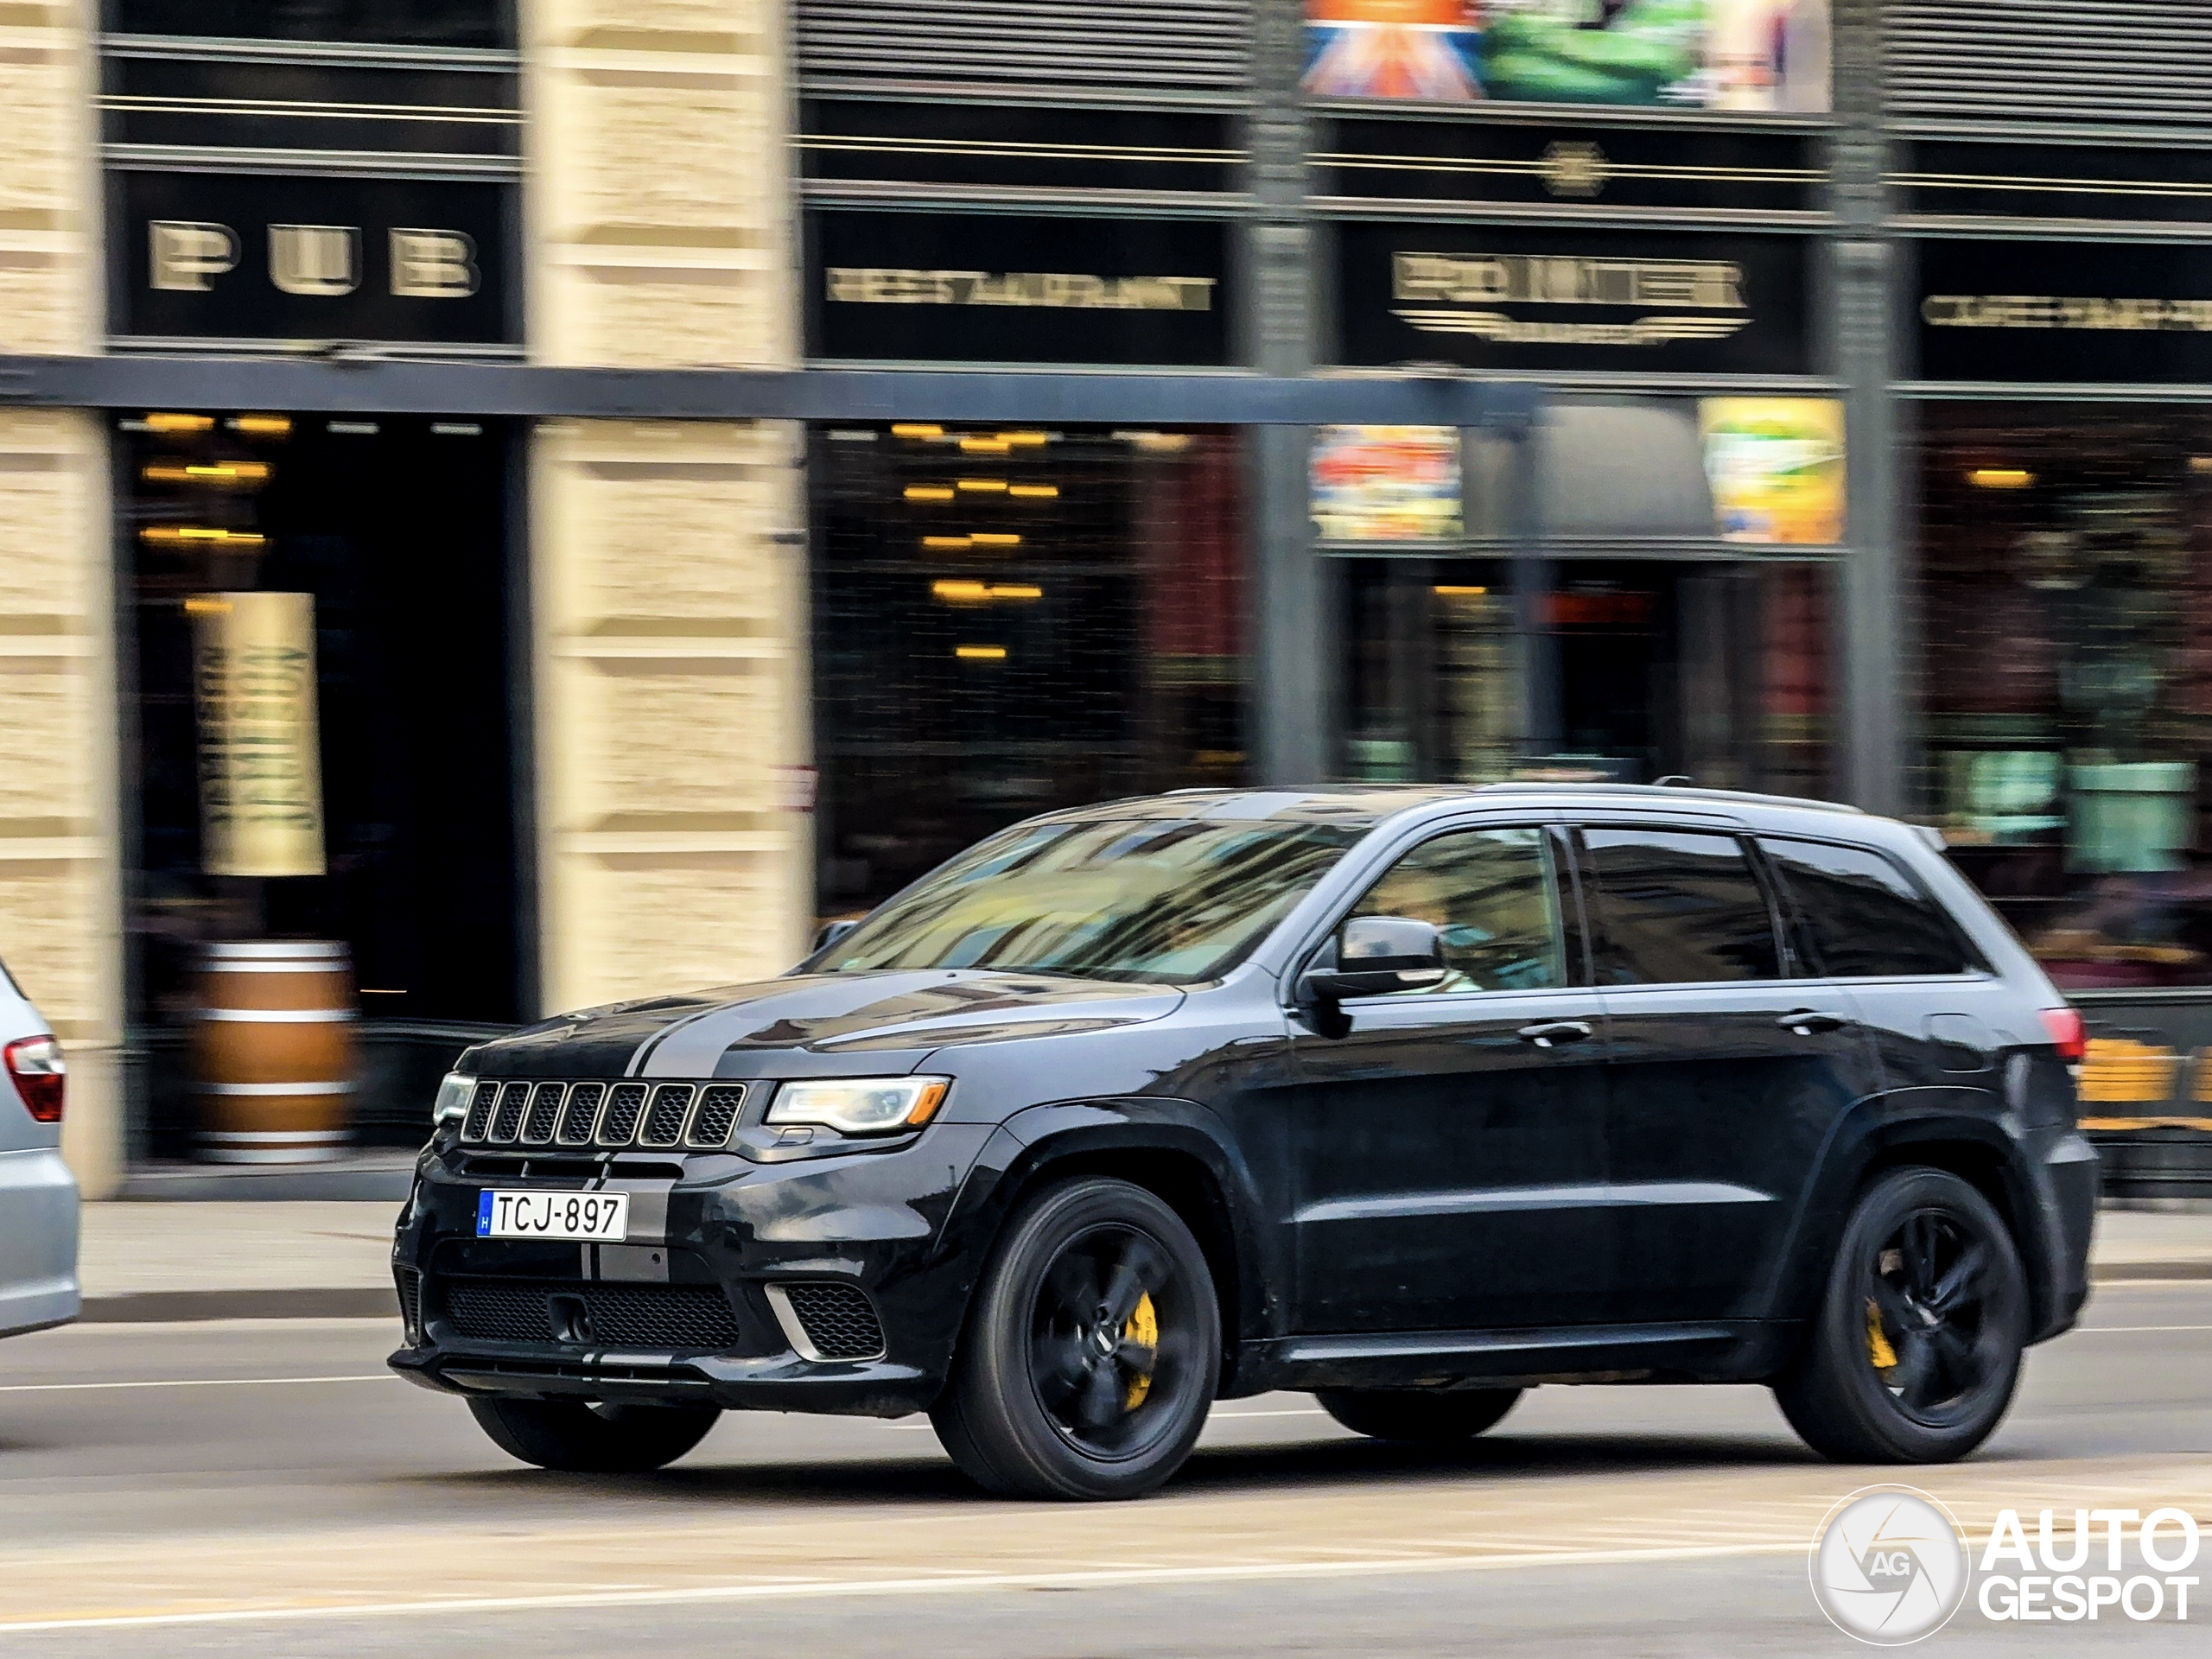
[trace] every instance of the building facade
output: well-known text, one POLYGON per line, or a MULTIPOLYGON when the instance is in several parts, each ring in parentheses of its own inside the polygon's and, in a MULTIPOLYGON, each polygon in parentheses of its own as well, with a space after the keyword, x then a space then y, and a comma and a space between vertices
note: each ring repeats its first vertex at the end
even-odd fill
POLYGON ((2212 5, 2047 7, 1983 0, 1078 0, 1051 8, 894 0, 53 0, 0 24, 20 145, 0 180, 0 505, 16 804, 1 809, 0 954, 56 1021, 79 1070, 69 1143, 89 1185, 207 1147, 206 947, 257 938, 338 940, 353 962, 356 1137, 404 1142, 435 1074, 470 1035, 556 1009, 780 970, 820 919, 863 909, 977 834, 1053 804, 1199 784, 1571 775, 1827 794, 1931 821, 2101 1029, 2091 1091, 2126 1156, 2152 1171, 2204 1135, 2212 1084, 2212 890, 2203 885, 2204 501, 2212 500, 2212 266, 2202 172, 2212 5), (302 702, 256 700, 218 676, 238 593, 307 594, 302 702), (311 801, 227 767, 281 750, 311 801))

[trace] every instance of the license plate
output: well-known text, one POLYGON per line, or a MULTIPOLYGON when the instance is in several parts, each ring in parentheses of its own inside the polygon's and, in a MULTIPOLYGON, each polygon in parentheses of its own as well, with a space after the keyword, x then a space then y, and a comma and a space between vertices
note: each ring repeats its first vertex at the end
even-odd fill
POLYGON ((476 1232, 479 1237, 522 1237, 555 1240, 621 1241, 626 1236, 629 1194, 620 1192, 504 1192, 486 1190, 480 1193, 476 1232))

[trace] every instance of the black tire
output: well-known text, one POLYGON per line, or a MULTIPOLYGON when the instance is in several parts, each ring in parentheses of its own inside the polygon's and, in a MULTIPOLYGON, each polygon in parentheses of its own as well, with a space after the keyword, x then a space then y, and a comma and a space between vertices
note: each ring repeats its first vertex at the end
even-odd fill
POLYGON ((1338 1424, 1356 1433, 1382 1440, 1436 1446, 1455 1444, 1472 1439, 1497 1424, 1515 1405, 1523 1391, 1516 1387, 1491 1389, 1450 1391, 1414 1389, 1323 1391, 1317 1395, 1319 1404, 1338 1424))
POLYGON ((948 1384, 930 1414, 941 1443, 960 1469, 984 1489, 1004 1496, 1065 1500, 1132 1498, 1159 1487, 1182 1465, 1199 1435, 1217 1387, 1220 1349, 1218 1303, 1204 1253, 1179 1217, 1154 1194, 1122 1180, 1087 1177, 1048 1187, 1024 1203, 1010 1221, 978 1287, 948 1384))
POLYGON ((2016 1389, 2027 1328, 2027 1294, 2018 1249, 2001 1217, 1981 1194, 1960 1177, 1929 1168, 1908 1168, 1885 1174, 1862 1196, 1847 1220, 1803 1351, 1773 1388, 1786 1419, 1811 1448, 1835 1462, 1878 1464, 1950 1462, 1982 1445, 2000 1421, 2016 1389))
POLYGON ((496 1445, 517 1459, 551 1471, 601 1473, 650 1471, 672 1462, 697 1446, 721 1414, 714 1407, 593 1403, 578 1401, 474 1397, 467 1402, 475 1420, 496 1445))

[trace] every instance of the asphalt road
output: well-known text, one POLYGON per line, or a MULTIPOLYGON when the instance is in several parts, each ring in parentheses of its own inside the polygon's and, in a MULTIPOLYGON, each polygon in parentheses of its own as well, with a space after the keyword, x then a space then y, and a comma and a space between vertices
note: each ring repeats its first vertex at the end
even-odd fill
MULTIPOLYGON (((1262 1654, 1836 1654, 1856 1649, 1820 1618, 1806 1586, 1806 1545, 1838 1497, 1896 1473, 1943 1498, 1975 1535, 2002 1509, 2101 1507, 2188 1509, 2212 1529, 2212 1282, 2105 1286, 2084 1330, 2034 1353, 2012 1417, 1980 1458, 1948 1470, 1842 1470, 1809 1459, 1761 1389, 1545 1389, 1467 1451, 1439 1457, 1379 1446, 1342 1433, 1304 1395, 1278 1395, 1220 1407, 1196 1459, 1164 1495, 1128 1506, 1010 1505, 976 1496, 943 1459, 925 1423, 732 1416, 683 1464, 652 1478, 559 1478, 513 1465, 483 1440, 463 1408, 382 1372, 396 1330, 374 1320, 74 1327, 0 1346, 0 1651, 52 1655, 222 1652, 242 1658, 450 1651, 555 1656, 899 1655, 901 1659, 1127 1659, 1262 1654)), ((2065 1643, 2156 1653, 2202 1650, 2211 1590, 2190 1624, 2115 1621, 2037 1630, 1961 1614, 1929 1651, 2024 1654, 2065 1643)))

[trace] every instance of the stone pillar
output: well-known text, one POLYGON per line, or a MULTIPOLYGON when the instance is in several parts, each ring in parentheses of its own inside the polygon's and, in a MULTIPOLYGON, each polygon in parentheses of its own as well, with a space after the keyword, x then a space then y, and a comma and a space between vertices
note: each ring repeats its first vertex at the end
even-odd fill
MULTIPOLYGON (((534 642, 541 1001, 545 1011, 776 974, 803 955, 813 906, 801 442, 789 424, 562 421, 543 424, 532 437, 530 562, 534 642)), ((772 0, 524 0, 531 156, 531 355, 544 364, 658 366, 788 365, 798 359, 782 9, 772 0)))
POLYGON ((1849 522, 1847 553, 1836 585, 1839 679, 1830 714, 1839 739, 1838 782, 1844 798, 1874 811, 1904 810, 1907 663, 1898 478, 1899 429, 1893 401, 1895 246, 1885 230, 1882 7, 1878 0, 1836 0, 1833 15, 1835 105, 1841 126, 1832 144, 1830 196, 1839 224, 1831 266, 1834 367, 1846 386, 1849 522))
MULTIPOLYGON (((0 957, 63 1041, 72 1072, 63 1147, 88 1196, 106 1196, 118 1183, 126 1145, 120 1078, 122 977, 112 531, 105 423, 91 411, 0 410, 0 957)), ((51 0, 0 8, 0 104, 10 115, 9 156, 0 171, 0 353, 87 354, 99 349, 102 297, 92 48, 97 0, 51 0)))
MULTIPOLYGON (((1309 429, 1265 425, 1251 429, 1251 548, 1255 563, 1251 716, 1254 780, 1289 784, 1319 782, 1332 772, 1336 677, 1339 642, 1333 620, 1332 584, 1314 550, 1307 481, 1309 429)), ((1265 373, 1281 376, 1304 375, 1314 366, 1317 321, 1310 282, 1315 262, 1315 232, 1306 213, 1307 130, 1299 80, 1305 54, 1302 0, 1255 0, 1254 105, 1246 124, 1254 192, 1262 211, 1247 230, 1244 270, 1250 336, 1247 359, 1265 373)))

